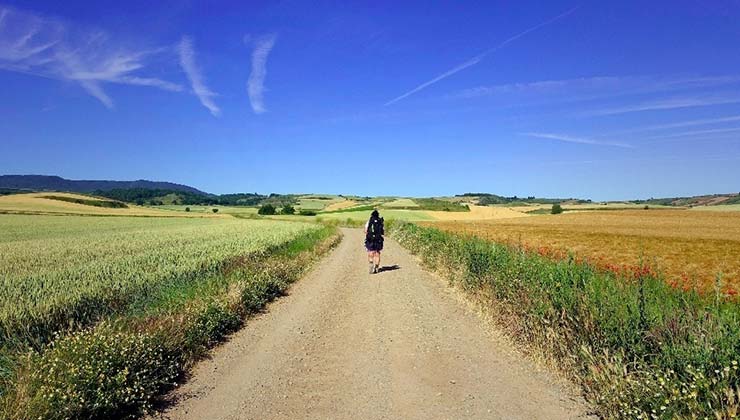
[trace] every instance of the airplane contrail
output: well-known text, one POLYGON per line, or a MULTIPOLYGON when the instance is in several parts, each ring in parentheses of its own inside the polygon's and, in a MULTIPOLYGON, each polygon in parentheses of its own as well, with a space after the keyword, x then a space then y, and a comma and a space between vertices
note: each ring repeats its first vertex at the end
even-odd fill
POLYGON ((393 99, 385 103, 384 106, 389 106, 411 95, 424 89, 429 86, 454 74, 478 63, 484 58, 489 55, 504 47, 510 43, 534 31, 550 24, 569 15, 581 6, 577 6, 569 10, 548 20, 538 24, 507 39, 495 46, 472 58, 462 63, 442 74, 393 99))

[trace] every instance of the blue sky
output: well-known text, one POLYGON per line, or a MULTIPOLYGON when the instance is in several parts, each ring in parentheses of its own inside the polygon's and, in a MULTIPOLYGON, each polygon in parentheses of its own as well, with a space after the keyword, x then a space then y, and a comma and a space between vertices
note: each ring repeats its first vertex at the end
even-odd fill
POLYGON ((301 192, 427 196, 483 191, 506 195, 620 199, 740 191, 740 3, 735 1, 513 2, 298 2, 11 1, 0 4, 0 174, 52 174, 74 179, 151 179, 185 183, 210 192, 301 192))

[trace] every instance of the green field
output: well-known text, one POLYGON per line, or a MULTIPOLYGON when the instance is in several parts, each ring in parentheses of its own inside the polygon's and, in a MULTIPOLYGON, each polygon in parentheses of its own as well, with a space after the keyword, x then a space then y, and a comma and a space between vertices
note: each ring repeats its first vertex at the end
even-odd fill
POLYGON ((340 197, 332 196, 309 195, 307 196, 302 196, 298 198, 298 205, 295 207, 300 210, 322 211, 328 206, 332 204, 337 203, 344 201, 344 199, 340 197))
POLYGON ((240 215, 256 215, 258 208, 254 207, 240 206, 219 206, 215 205, 211 206, 195 205, 163 205, 154 207, 158 209, 181 212, 185 213, 187 208, 191 209, 189 213, 198 214, 213 214, 213 209, 218 209, 217 214, 240 215))
MULTIPOLYGON (((230 216, 202 218, 150 217, 108 217, 57 215, 0 215, 0 418, 26 419, 45 418, 65 419, 104 418, 129 412, 136 414, 204 352, 285 289, 305 271, 311 261, 326 252, 337 237, 334 229, 317 224, 271 220, 246 220, 230 216)), ((206 207, 191 211, 208 211, 206 207)))
POLYGON ((395 208, 399 207, 403 208, 414 207, 419 207, 419 205, 413 200, 409 198, 398 198, 400 199, 393 200, 382 204, 382 207, 387 208, 395 208))
POLYGON ((87 322, 165 284, 186 281, 218 271, 234 257, 266 249, 319 227, 310 224, 232 219, 117 218, 61 216, 0 215, 0 339, 44 340, 70 321, 87 322))
POLYGON ((716 211, 721 212, 740 211, 740 204, 727 204, 729 205, 724 205, 702 206, 696 206, 691 208, 691 210, 696 211, 716 211))

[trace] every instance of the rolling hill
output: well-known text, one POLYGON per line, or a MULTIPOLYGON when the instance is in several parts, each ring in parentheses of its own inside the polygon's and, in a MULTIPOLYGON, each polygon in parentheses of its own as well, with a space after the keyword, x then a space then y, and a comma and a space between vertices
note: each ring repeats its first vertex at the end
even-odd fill
POLYGON ((201 195, 207 195, 207 193, 186 185, 168 182, 158 182, 146 180, 124 181, 96 180, 70 180, 57 176, 35 175, 0 175, 0 189, 13 189, 37 191, 60 191, 84 193, 90 193, 96 191, 107 191, 115 189, 154 189, 186 192, 201 195))

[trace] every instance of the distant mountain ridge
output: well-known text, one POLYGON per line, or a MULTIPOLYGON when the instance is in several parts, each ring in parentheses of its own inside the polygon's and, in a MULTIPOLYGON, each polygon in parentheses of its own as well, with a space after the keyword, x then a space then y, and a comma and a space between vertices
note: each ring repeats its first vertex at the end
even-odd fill
POLYGON ((70 180, 57 176, 35 175, 0 175, 0 188, 42 191, 61 191, 85 193, 90 193, 96 191, 108 191, 116 189, 153 189, 179 191, 202 195, 209 195, 207 193, 186 185, 168 182, 161 182, 145 180, 125 181, 95 180, 70 180))

